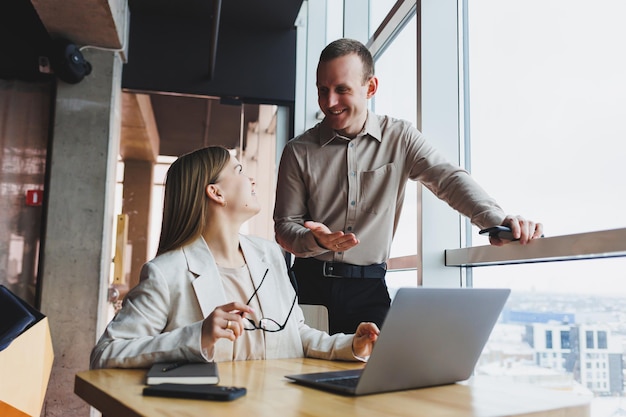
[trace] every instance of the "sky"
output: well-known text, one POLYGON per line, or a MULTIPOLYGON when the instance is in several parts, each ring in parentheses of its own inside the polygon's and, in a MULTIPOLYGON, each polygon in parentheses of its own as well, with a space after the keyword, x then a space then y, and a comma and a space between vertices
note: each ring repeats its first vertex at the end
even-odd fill
MULTIPOLYGON (((589 8, 589 2, 578 0, 468 0, 469 26, 469 77, 471 157, 471 174, 499 203, 507 213, 520 215, 544 223, 546 237, 626 227, 626 95, 626 55, 623 50, 626 28, 622 21, 626 13, 626 2, 622 0, 598 0, 589 8)), ((506 286, 522 290, 590 294, 626 295, 626 257, 591 261, 578 261, 478 268, 474 268, 475 286, 506 286)), ((409 52, 414 47, 416 28, 412 21, 375 65, 380 84, 375 103, 375 111, 415 122, 414 98, 405 92, 416 90, 412 80, 416 70, 409 52)), ((405 224, 397 232, 393 250, 394 257, 414 253, 413 227, 405 224)), ((486 239, 476 236, 474 245, 487 245, 486 239)), ((408 204, 403 212, 417 209, 408 204)))
MULTIPOLYGON (((626 227, 626 123, 626 55, 622 52, 626 31, 623 18, 626 13, 626 2, 619 0, 601 0, 592 2, 576 0, 507 1, 496 0, 469 0, 471 141, 472 145, 472 174, 498 201, 505 209, 543 222, 547 237, 626 227)), ((626 294, 626 258, 592 261, 575 261, 536 265, 475 269, 488 282, 500 282, 504 279, 522 288, 605 294, 626 294)))

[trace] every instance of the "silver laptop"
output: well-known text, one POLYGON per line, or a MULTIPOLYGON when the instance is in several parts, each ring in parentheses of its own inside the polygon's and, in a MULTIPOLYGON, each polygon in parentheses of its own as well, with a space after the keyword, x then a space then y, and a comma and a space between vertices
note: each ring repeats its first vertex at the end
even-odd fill
POLYGON ((400 288, 395 297, 368 362, 363 369, 292 375, 285 375, 288 379, 301 384, 337 393, 352 395, 362 395, 450 384, 468 379, 472 374, 479 357, 510 293, 510 289, 444 288, 420 288, 400 288))

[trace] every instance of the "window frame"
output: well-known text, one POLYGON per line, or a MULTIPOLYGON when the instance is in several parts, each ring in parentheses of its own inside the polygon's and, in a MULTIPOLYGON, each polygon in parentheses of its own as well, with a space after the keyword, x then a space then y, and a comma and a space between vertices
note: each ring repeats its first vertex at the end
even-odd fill
MULTIPOLYGON (((433 125, 438 126, 436 112, 443 112, 444 105, 438 105, 437 99, 426 90, 426 86, 432 89, 439 89, 441 75, 433 73, 432 66, 448 73, 448 79, 452 80, 452 73, 457 72, 457 93, 455 97, 448 96, 444 90, 442 100, 449 100, 448 109, 456 107, 459 111, 449 110, 444 115, 448 124, 458 126, 458 134, 453 145, 451 135, 443 135, 445 143, 451 150, 454 145, 458 150, 456 155, 449 151, 447 157, 469 170, 469 160, 467 156, 470 143, 469 133, 465 130, 468 111, 465 104, 469 92, 466 80, 467 71, 465 58, 467 49, 465 30, 467 23, 467 0, 421 0, 418 5, 418 11, 422 24, 418 26, 418 43, 421 47, 421 64, 418 70, 424 88, 421 99, 423 131, 432 142, 433 133, 440 133, 437 129, 428 129, 433 125), (456 64, 441 62, 433 52, 435 49, 440 55, 456 54, 457 60, 456 64)), ((471 286, 471 272, 473 267, 498 265, 621 257, 626 256, 626 228, 605 230, 543 238, 530 245, 523 245, 513 242, 504 247, 482 246, 471 246, 471 225, 468 219, 463 219, 454 240, 451 236, 444 240, 449 244, 440 252, 436 251, 442 246, 433 242, 433 250, 424 250, 422 262, 431 268, 424 267, 424 285, 447 283, 451 281, 451 274, 446 274, 432 264, 441 259, 437 254, 443 253, 444 265, 453 270, 461 270, 461 285, 471 286)), ((437 230, 445 228, 444 222, 449 222, 450 218, 433 211, 426 206, 422 212, 423 226, 422 235, 430 237, 425 242, 438 234, 437 230)), ((441 143, 435 142, 436 146, 441 147, 441 143)))
MULTIPOLYGON (((412 14, 416 14, 417 24, 417 128, 451 161, 469 170, 469 155, 470 137, 466 128, 469 111, 465 102, 468 96, 466 50, 467 0, 398 0, 367 43, 375 58, 382 53, 412 14)), ((418 187, 418 224, 417 251, 416 255, 389 260, 389 269, 417 269, 418 285, 445 287, 472 286, 472 271, 474 267, 617 257, 626 257, 626 228, 542 238, 531 245, 520 245, 514 242, 503 247, 472 246, 472 226, 470 222, 422 187, 418 187)), ((316 123, 317 106, 314 89, 314 64, 325 43, 326 20, 322 18, 326 12, 326 2, 305 2, 297 20, 299 57, 295 129, 296 133, 316 123)), ((345 2, 345 6, 351 10, 356 7, 354 2, 345 2)), ((353 26, 349 31, 360 31, 353 26)))

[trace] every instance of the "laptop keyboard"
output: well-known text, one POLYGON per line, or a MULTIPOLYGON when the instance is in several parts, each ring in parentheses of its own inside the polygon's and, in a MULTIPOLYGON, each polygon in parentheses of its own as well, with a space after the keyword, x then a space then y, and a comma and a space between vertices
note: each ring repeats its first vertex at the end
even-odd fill
POLYGON ((347 387, 356 387, 360 378, 359 376, 351 376, 353 377, 330 378, 317 380, 316 382, 323 382, 329 384, 347 387))

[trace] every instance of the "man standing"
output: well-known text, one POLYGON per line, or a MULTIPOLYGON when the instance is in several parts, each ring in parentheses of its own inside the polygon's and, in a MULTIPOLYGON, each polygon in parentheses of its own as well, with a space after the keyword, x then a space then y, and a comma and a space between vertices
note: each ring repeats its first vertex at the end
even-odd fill
MULTIPOLYGON (((425 139, 421 133, 408 122, 374 114, 368 110, 368 100, 374 96, 378 87, 372 55, 362 43, 350 39, 340 39, 331 43, 322 51, 317 70, 318 103, 325 116, 323 121, 288 143, 285 148, 280 162, 274 215, 276 239, 283 248, 296 256, 293 268, 297 281, 300 303, 324 305, 328 308, 330 333, 352 333, 361 321, 371 321, 381 326, 391 303, 384 277, 393 237, 400 216, 407 179, 420 181, 438 197, 482 228, 501 224, 511 227, 514 237, 524 244, 542 235, 542 225, 517 216, 507 216, 492 198, 462 169, 449 163, 425 139)), ((506 242, 492 237, 491 244, 501 245, 506 242)))

